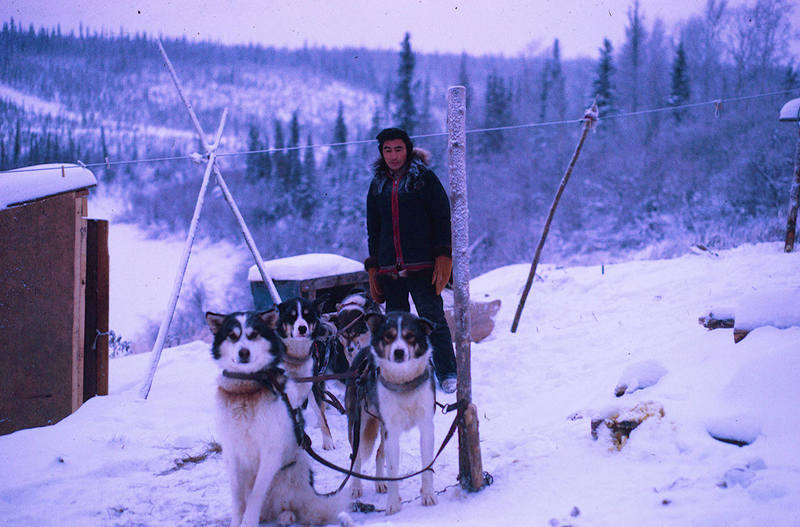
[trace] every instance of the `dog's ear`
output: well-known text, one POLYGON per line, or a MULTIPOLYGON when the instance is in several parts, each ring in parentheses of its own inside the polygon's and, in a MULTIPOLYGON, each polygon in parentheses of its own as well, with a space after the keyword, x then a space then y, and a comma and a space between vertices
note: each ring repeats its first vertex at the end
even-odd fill
POLYGON ((274 308, 268 311, 259 312, 257 315, 265 324, 273 330, 277 328, 278 324, 279 317, 279 313, 277 309, 274 308))
POLYGON ((225 319, 226 315, 219 314, 211 312, 206 312, 205 317, 207 323, 212 333, 212 334, 216 335, 221 329, 225 319))
POLYGON ((432 333, 434 326, 432 322, 427 319, 422 317, 418 317, 418 321, 423 332, 427 337, 432 333))
POLYGON ((323 314, 325 305, 329 302, 331 297, 330 293, 324 293, 314 299, 312 303, 318 314, 323 314))
POLYGON ((366 315, 366 322, 369 328, 371 333, 374 333, 380 325, 384 322, 385 318, 384 314, 378 313, 370 313, 366 315))
MULTIPOLYGON (((286 311, 289 306, 290 302, 289 301, 285 301, 274 307, 270 310, 276 310, 277 313, 282 313, 286 311)), ((262 313, 258 314, 261 315, 262 313)), ((266 313, 268 312, 263 312, 266 313)))

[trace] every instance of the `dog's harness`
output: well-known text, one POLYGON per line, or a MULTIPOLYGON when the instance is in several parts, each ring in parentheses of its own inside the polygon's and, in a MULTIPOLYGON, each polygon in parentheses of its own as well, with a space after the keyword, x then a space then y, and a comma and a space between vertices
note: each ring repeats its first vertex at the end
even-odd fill
MULTIPOLYGON (((357 377, 356 382, 359 407, 355 413, 353 449, 349 469, 338 466, 322 457, 312 449, 312 439, 305 433, 305 426, 302 409, 293 407, 285 390, 285 372, 280 368, 272 367, 250 373, 223 371, 223 376, 230 379, 256 381, 261 387, 280 397, 287 409, 297 443, 312 459, 329 468, 347 476, 335 491, 325 494, 327 496, 336 494, 343 489, 350 476, 371 481, 399 481, 411 478, 430 470, 454 434, 466 408, 463 400, 443 407, 443 414, 457 409, 456 415, 437 453, 426 467, 412 473, 395 477, 376 477, 352 471, 357 456, 360 440, 360 405, 365 398, 367 376, 375 372, 366 362, 360 369, 349 372, 349 377, 357 377)), ((405 387, 412 383, 422 384, 430 375, 430 369, 426 369, 426 373, 407 383, 395 385, 405 387)), ((296 378, 294 382, 303 382, 296 378)), ((412 388, 405 388, 405 392, 412 388)))
POLYGON ((391 391, 400 393, 414 390, 430 379, 431 370, 429 366, 421 375, 410 381, 403 383, 395 383, 388 381, 382 376, 378 375, 378 379, 384 387, 391 391))

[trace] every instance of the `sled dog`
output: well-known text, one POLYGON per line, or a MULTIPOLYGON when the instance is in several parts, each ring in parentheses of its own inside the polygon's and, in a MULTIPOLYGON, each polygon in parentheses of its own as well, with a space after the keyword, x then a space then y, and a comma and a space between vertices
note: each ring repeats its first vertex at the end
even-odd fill
MULTIPOLYGON (((435 390, 431 358, 432 350, 428 337, 432 329, 431 322, 406 312, 391 312, 386 314, 370 313, 365 317, 371 333, 371 346, 362 350, 354 359, 352 368, 362 372, 366 363, 370 366, 365 370, 370 373, 356 380, 348 380, 346 396, 350 440, 353 445, 356 425, 360 423, 359 445, 353 470, 360 473, 361 463, 371 455, 377 435, 382 434, 376 457, 376 477, 395 477, 399 475, 399 440, 402 433, 414 427, 419 428, 421 461, 422 467, 426 467, 433 459, 435 390)), ((387 492, 386 514, 393 514, 401 509, 401 501, 397 481, 376 483, 378 493, 387 492)), ((421 494, 422 504, 426 506, 434 505, 438 502, 433 490, 433 476, 429 470, 422 474, 421 494)), ((358 499, 362 494, 362 481, 354 478, 351 488, 351 496, 358 499)))
MULTIPOLYGON (((232 527, 256 527, 260 521, 274 521, 281 525, 297 523, 307 525, 325 525, 337 520, 337 511, 343 511, 347 504, 342 493, 329 498, 315 493, 308 457, 298 446, 295 424, 290 407, 280 394, 294 384, 279 367, 287 349, 276 332, 278 311, 265 312, 238 312, 226 315, 208 312, 205 319, 214 336, 211 352, 213 359, 221 371, 216 397, 216 413, 218 433, 232 491, 232 527)), ((338 516, 343 525, 350 521, 345 512, 338 516)))
MULTIPOLYGON (((320 319, 318 307, 322 302, 312 302, 301 297, 295 297, 278 305, 279 319, 278 330, 287 345, 287 352, 283 360, 283 367, 291 378, 309 377, 322 373, 327 361, 327 347, 326 342, 333 334, 333 327, 320 319)), ((310 383, 296 383, 292 402, 297 406, 308 404, 316 415, 322 434, 323 450, 332 450, 335 446, 325 413, 324 391, 324 382, 310 383)))
POLYGON ((339 364, 343 361, 335 359, 343 356, 348 366, 353 363, 355 356, 364 348, 369 346, 371 338, 370 332, 366 322, 366 316, 371 313, 381 313, 381 307, 373 301, 367 293, 360 289, 356 289, 343 298, 336 306, 336 312, 332 313, 327 316, 330 322, 336 325, 336 348, 333 352, 334 364, 339 364))

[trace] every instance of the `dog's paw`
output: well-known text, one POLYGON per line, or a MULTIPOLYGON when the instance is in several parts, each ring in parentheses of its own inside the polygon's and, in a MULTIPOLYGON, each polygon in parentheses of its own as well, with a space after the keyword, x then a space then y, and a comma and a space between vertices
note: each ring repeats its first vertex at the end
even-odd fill
POLYGON ((387 500, 386 511, 386 515, 391 515, 396 513, 400 511, 402 507, 402 502, 399 496, 396 498, 387 500))
POLYGON ((375 483, 375 489, 377 493, 381 494, 385 494, 388 490, 388 486, 386 482, 382 481, 379 481, 375 483))
POLYGON ((363 493, 362 487, 360 485, 358 486, 352 486, 351 489, 351 497, 355 499, 362 497, 363 493))
POLYGON ((323 437, 323 449, 327 451, 332 450, 336 448, 336 446, 332 438, 327 437, 323 437))
POLYGON ((280 526, 286 526, 294 524, 296 520, 295 514, 290 510, 284 510, 278 515, 277 520, 277 524, 280 526))
POLYGON ((422 493, 421 496, 422 505, 425 506, 432 506, 437 504, 438 502, 438 498, 433 494, 427 493, 429 494, 422 493))

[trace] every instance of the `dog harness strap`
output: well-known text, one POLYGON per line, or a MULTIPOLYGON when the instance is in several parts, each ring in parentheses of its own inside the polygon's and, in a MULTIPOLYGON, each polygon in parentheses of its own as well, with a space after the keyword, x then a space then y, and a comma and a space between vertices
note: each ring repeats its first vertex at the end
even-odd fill
POLYGON ((414 379, 405 383, 400 384, 391 382, 384 379, 382 376, 378 375, 378 379, 384 387, 394 392, 402 392, 411 391, 422 385, 426 381, 430 378, 430 368, 427 368, 421 375, 414 379))
POLYGON ((283 357, 283 361, 287 363, 292 365, 299 366, 305 364, 309 360, 310 356, 303 359, 299 359, 290 355, 287 352, 283 357))
POLYGON ((342 467, 338 466, 323 458, 311 448, 311 440, 306 434, 302 445, 306 452, 315 460, 327 467, 336 471, 347 475, 347 477, 336 491, 327 495, 338 493, 343 488, 346 481, 351 476, 361 479, 372 481, 399 481, 411 478, 430 470, 446 446, 452 438, 467 406, 463 400, 455 403, 458 407, 457 413, 444 439, 442 444, 434 457, 427 466, 415 472, 401 476, 393 477, 379 477, 353 472, 352 468, 355 458, 355 452, 352 456, 352 462, 349 470, 342 467))
POLYGON ((358 321, 365 316, 363 309, 362 309, 360 314, 344 327, 341 330, 337 330, 337 336, 343 333, 358 321))
POLYGON ((298 446, 303 446, 304 442, 307 437, 304 431, 304 420, 302 415, 302 411, 298 408, 293 408, 285 391, 281 389, 280 395, 286 407, 293 425, 295 435, 298 446))

